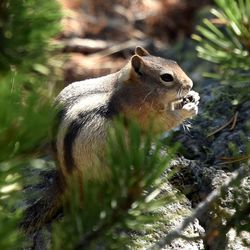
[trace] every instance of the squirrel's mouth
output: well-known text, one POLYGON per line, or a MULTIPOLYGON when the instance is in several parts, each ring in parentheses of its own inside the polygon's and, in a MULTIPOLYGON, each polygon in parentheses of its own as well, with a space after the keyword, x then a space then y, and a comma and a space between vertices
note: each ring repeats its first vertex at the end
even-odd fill
POLYGON ((189 91, 185 96, 177 98, 172 102, 170 104, 170 110, 173 110, 171 111, 182 109, 184 105, 186 105, 188 103, 193 103, 197 105, 199 104, 199 100, 200 98, 198 93, 192 90, 193 91, 189 91))

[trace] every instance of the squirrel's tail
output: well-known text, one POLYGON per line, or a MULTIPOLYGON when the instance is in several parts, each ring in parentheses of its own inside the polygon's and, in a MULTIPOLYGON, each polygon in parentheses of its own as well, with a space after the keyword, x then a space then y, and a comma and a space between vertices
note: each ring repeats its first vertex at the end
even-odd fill
POLYGON ((63 186, 58 172, 55 172, 50 185, 46 189, 40 199, 37 200, 26 209, 24 213, 24 218, 21 224, 21 229, 27 233, 31 233, 38 230, 45 225, 49 223, 58 216, 62 209, 62 204, 63 186))

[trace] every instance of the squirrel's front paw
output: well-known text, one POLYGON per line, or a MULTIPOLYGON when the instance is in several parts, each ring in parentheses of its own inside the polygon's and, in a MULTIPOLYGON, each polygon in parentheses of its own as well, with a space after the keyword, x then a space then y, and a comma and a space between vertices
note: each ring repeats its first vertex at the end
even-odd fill
POLYGON ((196 103, 191 102, 186 104, 182 107, 182 110, 187 112, 186 116, 189 117, 190 117, 194 116, 198 114, 198 105, 197 107, 196 103))
POLYGON ((199 93, 192 90, 187 94, 188 95, 184 97, 182 102, 183 106, 188 103, 194 103, 198 106, 200 98, 199 93))
POLYGON ((191 118, 192 117, 198 114, 198 106, 200 97, 198 93, 192 90, 182 99, 171 103, 171 110, 183 119, 191 118))
POLYGON ((192 91, 189 92, 188 95, 183 98, 182 105, 182 110, 185 111, 187 117, 191 117, 197 115, 198 111, 198 106, 200 97, 198 93, 192 90, 192 91))

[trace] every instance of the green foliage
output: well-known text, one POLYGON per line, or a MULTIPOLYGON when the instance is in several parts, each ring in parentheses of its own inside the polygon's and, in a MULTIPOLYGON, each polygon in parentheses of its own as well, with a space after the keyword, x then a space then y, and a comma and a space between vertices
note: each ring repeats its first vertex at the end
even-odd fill
POLYGON ((0 216, 0 250, 20 249, 20 245, 23 241, 22 235, 18 227, 22 214, 20 207, 20 191, 22 187, 22 176, 21 172, 23 165, 33 158, 38 146, 46 140, 51 121, 53 114, 51 110, 52 85, 50 81, 59 77, 47 77, 55 72, 55 67, 51 67, 49 55, 54 48, 49 45, 50 40, 59 30, 59 21, 60 17, 59 6, 56 1, 22 0, 2 0, 0 4, 0 108, 0 216))
POLYGON ((109 134, 108 141, 106 159, 106 163, 112 172, 105 182, 89 181, 84 181, 82 186, 77 185, 75 180, 71 181, 71 190, 67 197, 71 199, 65 206, 65 215, 61 222, 56 225, 53 232, 52 249, 96 249, 98 245, 108 249, 125 249, 125 245, 129 243, 129 230, 140 231, 154 221, 160 221, 160 218, 156 216, 153 212, 168 201, 167 197, 158 197, 160 192, 159 188, 166 179, 161 176, 163 172, 167 167, 171 156, 170 151, 167 157, 162 155, 163 150, 162 143, 158 138, 149 133, 144 136, 138 125, 131 123, 126 129, 121 121, 116 121, 109 134), (78 190, 83 190, 81 195, 78 190))
POLYGON ((197 29, 200 35, 194 34, 193 38, 200 43, 197 47, 198 55, 200 57, 211 62, 218 64, 218 72, 215 74, 206 74, 206 76, 218 78, 222 80, 222 83, 229 85, 237 89, 237 93, 240 98, 248 97, 249 92, 250 64, 250 1, 246 0, 239 0, 235 1, 229 0, 215 0, 218 7, 217 9, 212 9, 211 14, 216 18, 210 19, 204 19, 203 24, 198 26, 197 29))
POLYGON ((51 121, 51 92, 48 91, 49 87, 48 74, 53 74, 53 68, 48 63, 48 53, 52 48, 48 44, 49 40, 59 29, 58 24, 59 20, 58 5, 55 1, 39 1, 35 0, 27 1, 11 1, 4 0, 0 6, 0 13, 2 13, 0 21, 0 41, 1 45, 0 52, 0 66, 1 70, 0 83, 0 103, 1 107, 0 114, 0 144, 1 150, 0 157, 0 161, 10 159, 19 154, 30 151, 40 144, 42 139, 47 137, 48 130, 48 125, 51 121))
POLYGON ((59 6, 55 1, 19 0, 20 1, 12 0, 3 0, 0 4, 0 65, 1 71, 5 70, 9 71, 11 65, 20 65, 38 70, 42 68, 47 56, 47 51, 51 50, 51 46, 48 46, 50 38, 54 36, 58 31, 58 22, 60 17, 59 6))
POLYGON ((20 182, 20 176, 17 172, 16 166, 8 164, 0 164, 0 226, 1 224, 0 231, 0 249, 4 250, 15 249, 20 249, 20 245, 23 240, 21 232, 17 230, 17 224, 20 220, 22 214, 20 209, 15 209, 15 212, 13 212, 13 207, 17 205, 20 195, 18 195, 18 191, 19 191, 21 187, 20 182))

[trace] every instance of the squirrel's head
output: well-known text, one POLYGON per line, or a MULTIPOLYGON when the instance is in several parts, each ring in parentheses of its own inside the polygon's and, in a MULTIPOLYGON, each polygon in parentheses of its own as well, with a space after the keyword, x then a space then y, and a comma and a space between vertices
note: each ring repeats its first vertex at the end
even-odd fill
POLYGON ((148 51, 141 47, 137 47, 135 50, 135 54, 131 57, 130 61, 127 65, 127 68, 129 68, 127 76, 128 82, 138 85, 144 85, 139 87, 143 87, 148 93, 148 98, 152 100, 153 99, 157 98, 159 103, 169 104, 174 101, 177 101, 187 95, 193 85, 192 81, 185 73, 175 61, 169 60, 154 56, 150 55, 148 51))

